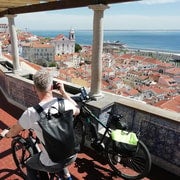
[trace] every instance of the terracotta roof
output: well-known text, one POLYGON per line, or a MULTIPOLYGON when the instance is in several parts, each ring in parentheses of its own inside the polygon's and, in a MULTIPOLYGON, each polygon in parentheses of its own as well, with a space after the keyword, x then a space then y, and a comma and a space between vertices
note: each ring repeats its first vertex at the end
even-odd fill
MULTIPOLYGON (((36 64, 30 62, 21 57, 18 58, 20 58, 20 62, 23 62, 30 66, 36 70, 40 70, 42 67, 36 64)), ((12 61, 13 59, 12 55, 8 54, 3 54, 6 58, 12 61)))
POLYGON ((145 61, 152 64, 161 64, 161 61, 157 59, 153 58, 148 58, 150 57, 144 59, 144 61, 145 61))
POLYGON ((60 40, 64 38, 66 39, 68 38, 61 34, 57 35, 52 41, 55 41, 60 40))
POLYGON ((136 60, 143 60, 147 57, 141 56, 133 55, 133 59, 136 60))
POLYGON ((25 43, 22 44, 22 46, 30 47, 35 48, 52 48, 53 46, 51 44, 47 43, 40 43, 38 40, 37 42, 25 43))
POLYGON ((168 101, 167 101, 159 106, 161 107, 161 108, 170 110, 180 113, 180 95, 175 97, 174 97, 168 101))
POLYGON ((150 90, 157 94, 164 94, 164 89, 163 89, 156 87, 151 87, 150 90))
POLYGON ((180 75, 180 68, 176 67, 168 69, 167 68, 166 73, 168 73, 178 75, 180 75))
POLYGON ((120 56, 121 58, 125 59, 129 59, 133 57, 133 54, 124 54, 120 56))
POLYGON ((42 67, 41 66, 30 62, 26 60, 23 60, 24 62, 36 70, 40 70, 42 67))

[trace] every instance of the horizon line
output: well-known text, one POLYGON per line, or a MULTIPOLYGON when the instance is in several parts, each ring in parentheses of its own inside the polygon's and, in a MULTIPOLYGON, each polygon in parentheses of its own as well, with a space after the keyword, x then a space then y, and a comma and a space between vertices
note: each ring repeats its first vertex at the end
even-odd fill
MULTIPOLYGON (((180 29, 105 29, 102 31, 180 31, 180 29)), ((69 29, 61 29, 57 30, 59 29, 46 29, 48 30, 40 29, 32 29, 28 31, 57 31, 61 30, 59 31, 64 31, 68 30, 69 32, 69 29)), ((93 29, 77 29, 79 30, 75 29, 77 31, 93 31, 93 29)), ((74 29, 75 28, 70 28, 70 29, 74 29)))

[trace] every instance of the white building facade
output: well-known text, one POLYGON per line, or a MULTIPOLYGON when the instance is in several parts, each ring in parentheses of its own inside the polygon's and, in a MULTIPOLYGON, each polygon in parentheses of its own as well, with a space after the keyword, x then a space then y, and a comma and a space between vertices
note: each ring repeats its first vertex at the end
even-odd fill
POLYGON ((7 24, 0 24, 0 33, 6 33, 10 30, 9 29, 7 24))
POLYGON ((36 62, 45 60, 46 61, 51 62, 49 61, 54 61, 54 48, 51 44, 47 44, 41 43, 32 42, 30 43, 24 43, 22 46, 22 55, 24 58, 30 60, 28 61, 36 62))
POLYGON ((75 51, 75 33, 74 29, 71 29, 69 33, 69 37, 68 38, 65 36, 61 34, 60 34, 54 38, 51 42, 52 46, 53 45, 55 49, 55 55, 70 54, 74 53, 75 51))

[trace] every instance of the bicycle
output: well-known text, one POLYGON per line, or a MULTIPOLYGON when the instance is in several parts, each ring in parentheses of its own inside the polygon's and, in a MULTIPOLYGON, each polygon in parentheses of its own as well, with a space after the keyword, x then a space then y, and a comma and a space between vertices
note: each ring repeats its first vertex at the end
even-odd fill
MULTIPOLYGON (((22 177, 24 180, 27 176, 26 165, 26 161, 33 155, 42 151, 40 147, 41 145, 40 141, 36 135, 34 134, 32 129, 29 129, 22 132, 21 135, 16 135, 18 136, 14 137, 11 143, 11 146, 13 159, 17 167, 17 169, 19 173, 22 177), (26 137, 22 136, 23 132, 27 133, 26 137)), ((57 180, 61 177, 63 176, 63 172, 61 171, 57 173, 50 173, 39 171, 38 170, 38 174, 40 177, 42 179, 57 180)), ((0 139, 4 138, 1 135, 0 134, 0 139)))
POLYGON ((92 100, 87 94, 86 90, 83 88, 81 88, 81 99, 75 99, 78 103, 80 107, 80 114, 75 118, 74 123, 74 128, 76 136, 77 141, 80 145, 80 149, 82 152, 85 145, 86 139, 88 134, 91 138, 91 146, 96 152, 100 153, 104 152, 104 154, 110 166, 115 173, 117 175, 126 179, 140 179, 146 176, 150 172, 151 166, 151 158, 149 150, 141 140, 139 139, 135 150, 131 151, 125 148, 126 149, 117 150, 114 142, 111 136, 113 129, 111 128, 118 129, 122 130, 128 133, 128 128, 126 123, 121 121, 124 115, 109 113, 109 118, 106 125, 103 124, 87 106, 87 102, 92 100), (99 123, 105 130, 103 134, 99 135, 96 124, 99 123), (88 128, 90 133, 88 133, 88 128))

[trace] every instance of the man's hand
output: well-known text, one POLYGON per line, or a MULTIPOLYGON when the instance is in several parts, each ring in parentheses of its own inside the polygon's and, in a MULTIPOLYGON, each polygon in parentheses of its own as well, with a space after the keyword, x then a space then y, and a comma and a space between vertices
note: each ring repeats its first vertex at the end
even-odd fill
POLYGON ((57 82, 57 85, 58 89, 62 96, 65 94, 66 94, 66 92, 64 88, 64 84, 61 82, 57 82))
POLYGON ((10 131, 8 129, 4 129, 0 134, 0 136, 4 138, 5 136, 6 138, 6 134, 10 131))

